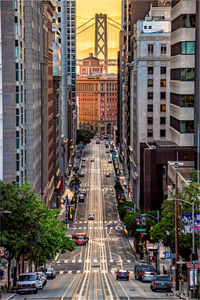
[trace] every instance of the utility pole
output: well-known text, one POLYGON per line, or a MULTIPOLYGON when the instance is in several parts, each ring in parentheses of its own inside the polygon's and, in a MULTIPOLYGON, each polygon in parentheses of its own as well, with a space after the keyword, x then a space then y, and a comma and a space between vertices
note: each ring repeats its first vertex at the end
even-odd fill
POLYGON ((178 161, 175 165, 176 173, 176 178, 175 195, 175 200, 176 198, 175 205, 175 246, 176 258, 175 262, 176 272, 176 279, 175 277, 176 283, 176 290, 179 290, 179 263, 178 265, 179 257, 178 239, 178 161))

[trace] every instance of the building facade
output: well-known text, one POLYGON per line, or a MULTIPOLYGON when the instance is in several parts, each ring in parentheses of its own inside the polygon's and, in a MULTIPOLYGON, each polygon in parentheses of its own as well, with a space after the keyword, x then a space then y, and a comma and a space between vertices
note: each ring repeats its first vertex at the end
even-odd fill
POLYGON ((58 2, 58 26, 61 33, 59 40, 62 46, 62 81, 61 90, 62 88, 61 104, 62 110, 61 108, 62 139, 62 170, 61 168, 63 184, 65 184, 66 171, 68 164, 68 162, 72 160, 72 153, 74 153, 75 146, 76 140, 76 24, 75 20, 76 16, 76 0, 62 0, 58 2), (73 121, 72 122, 72 126, 69 126, 69 120, 73 121), (71 98, 70 101, 68 98, 69 94, 71 98))
MULTIPOLYGON (((3 180, 3 105, 2 88, 2 44, 1 27, 1 21, 0 23, 0 180, 3 180)), ((0 17, 1 15, 1 2, 0 4, 0 17)))
MULTIPOLYGON (((159 8, 160 12, 160 20, 152 20, 152 17, 148 17, 144 20, 138 21, 135 27, 133 48, 134 56, 133 66, 131 71, 130 90, 130 178, 130 185, 132 193, 132 198, 135 200, 137 207, 140 207, 141 198, 140 179, 142 175, 141 168, 141 158, 143 149, 142 145, 153 143, 155 141, 166 141, 170 140, 169 125, 170 121, 169 114, 170 90, 169 81, 170 83, 170 33, 171 29, 170 18, 170 8, 159 8), (168 17, 165 19, 161 18, 161 15, 167 15, 168 10, 168 17)), ((153 8, 150 12, 154 16, 154 10, 158 8, 153 8)))
POLYGON ((88 58, 84 59, 82 64, 80 67, 80 73, 81 75, 77 76, 77 94, 79 105, 79 128, 94 130, 100 134, 114 134, 114 126, 116 126, 117 118, 117 77, 112 74, 105 74, 101 73, 102 68, 99 64, 99 59, 95 58, 91 53, 88 58), (88 71, 90 75, 86 75, 88 71))
POLYGON ((196 6, 196 0, 182 0, 180 1, 172 1, 172 22, 171 45, 171 80, 170 85, 171 89, 170 102, 170 128, 172 139, 177 145, 184 146, 194 146, 194 105, 195 71, 195 46, 196 6))

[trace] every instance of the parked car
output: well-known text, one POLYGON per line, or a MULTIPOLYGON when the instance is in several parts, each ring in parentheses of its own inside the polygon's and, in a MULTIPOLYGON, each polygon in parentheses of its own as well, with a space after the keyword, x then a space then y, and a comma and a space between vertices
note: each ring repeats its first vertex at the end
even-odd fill
POLYGON ((82 170, 80 168, 77 172, 77 175, 80 177, 84 177, 84 174, 82 170))
POLYGON ((95 218, 94 213, 90 213, 88 217, 88 220, 94 220, 95 218))
POLYGON ((142 267, 144 271, 144 268, 146 272, 147 271, 154 272, 154 267, 149 265, 143 264, 142 263, 140 264, 135 265, 135 279, 138 280, 139 280, 139 276, 141 271, 142 271, 142 267))
POLYGON ((82 161, 81 167, 84 168, 85 167, 85 163, 83 162, 82 161))
POLYGON ((47 268, 46 273, 47 279, 49 278, 53 278, 52 279, 56 277, 56 271, 52 268, 47 268))
POLYGON ((154 280, 155 272, 145 271, 143 275, 142 274, 142 279, 140 279, 144 282, 152 282, 153 278, 154 280))
POLYGON ((110 172, 106 173, 106 177, 110 177, 110 173, 108 173, 110 172))
POLYGON ((109 153, 111 151, 107 150, 106 149, 106 153, 109 153))
POLYGON ((89 161, 94 162, 94 158, 90 158, 92 159, 89 161))
POLYGON ((42 283, 42 288, 46 285, 47 281, 47 277, 45 273, 43 272, 36 272, 40 279, 42 283))
POLYGON ((151 266, 147 265, 147 266, 142 267, 139 272, 139 278, 137 279, 142 280, 142 276, 143 276, 145 272, 153 272, 154 270, 153 266, 151 266))
POLYGON ((112 163, 112 160, 110 159, 109 158, 108 163, 112 163))
POLYGON ((17 283, 17 290, 18 294, 20 294, 26 292, 30 292, 37 293, 38 291, 40 282, 39 277, 36 272, 32 272, 34 273, 24 273, 20 274, 17 283))
POLYGON ((124 270, 118 270, 116 274, 116 280, 123 279, 129 280, 129 272, 124 270))
POLYGON ((168 275, 156 275, 153 280, 150 286, 151 290, 155 292, 157 290, 165 290, 169 292, 171 291, 171 281, 168 275))
POLYGON ((86 162, 84 161, 86 160, 84 156, 82 159, 82 162, 86 162))

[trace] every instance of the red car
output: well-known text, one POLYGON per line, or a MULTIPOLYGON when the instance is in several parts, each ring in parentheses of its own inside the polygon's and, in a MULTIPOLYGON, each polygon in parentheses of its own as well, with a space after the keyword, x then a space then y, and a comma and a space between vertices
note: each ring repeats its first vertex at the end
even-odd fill
POLYGON ((85 233, 76 233, 78 234, 73 234, 72 237, 72 239, 75 239, 75 244, 79 246, 80 245, 86 245, 89 239, 85 233))

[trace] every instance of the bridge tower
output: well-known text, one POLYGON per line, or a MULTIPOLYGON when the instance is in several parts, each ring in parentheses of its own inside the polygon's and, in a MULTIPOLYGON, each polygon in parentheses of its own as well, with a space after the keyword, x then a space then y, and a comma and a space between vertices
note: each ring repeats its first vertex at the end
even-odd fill
POLYGON ((103 56, 105 61, 105 65, 107 65, 108 54, 107 41, 107 16, 108 15, 100 13, 102 14, 96 14, 95 17, 95 57, 98 57, 101 53, 103 56))

